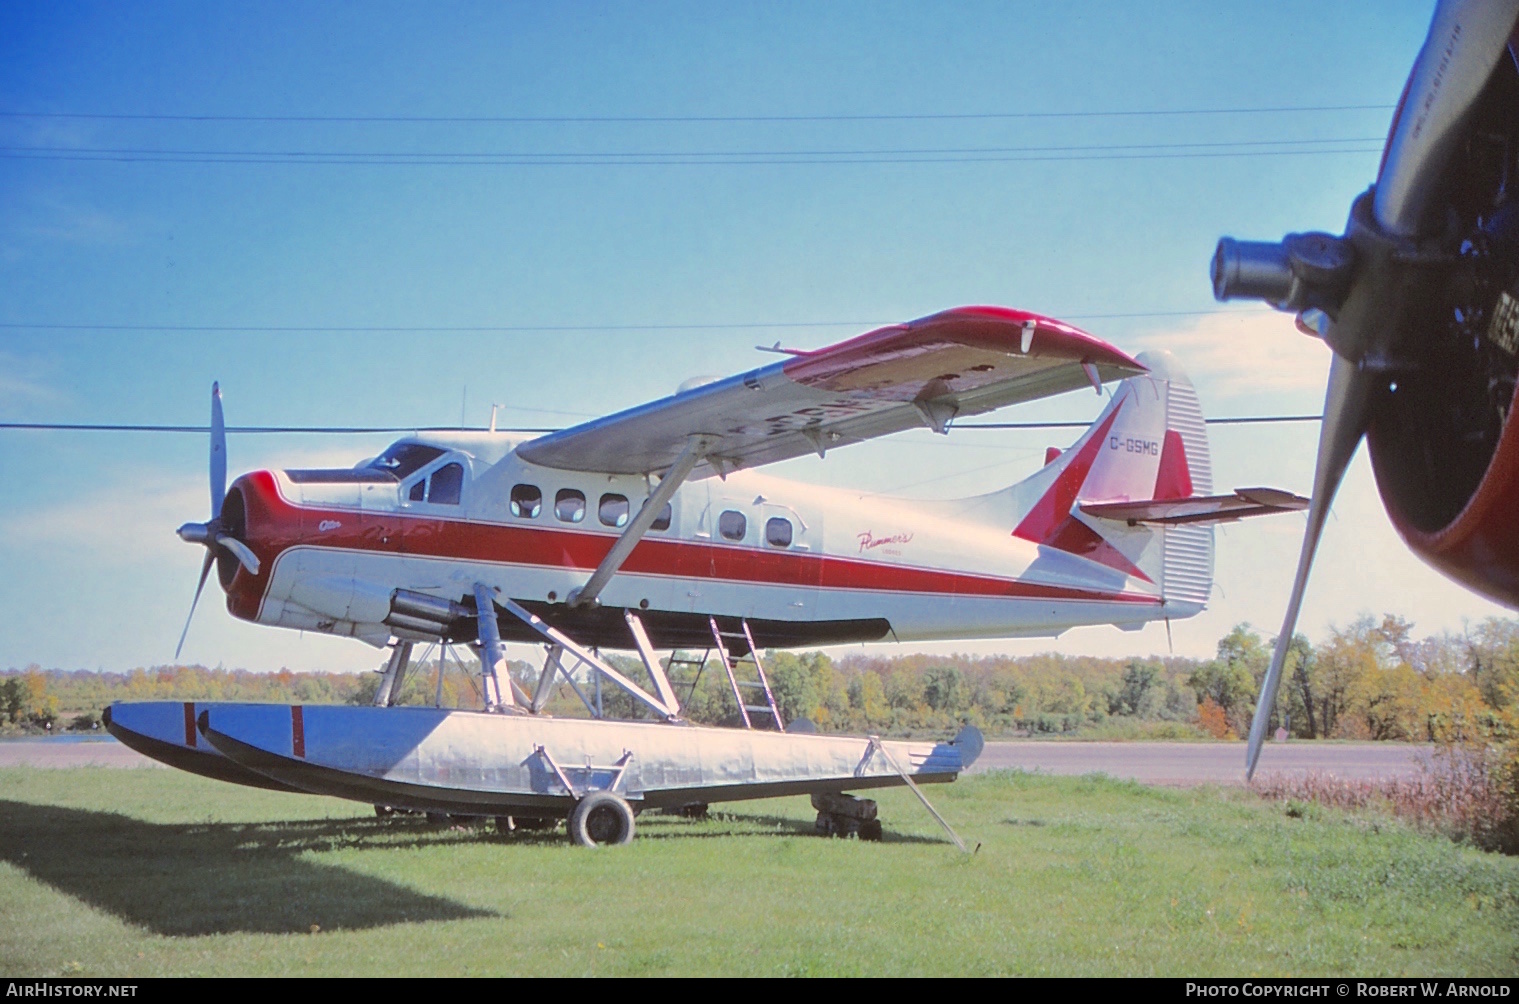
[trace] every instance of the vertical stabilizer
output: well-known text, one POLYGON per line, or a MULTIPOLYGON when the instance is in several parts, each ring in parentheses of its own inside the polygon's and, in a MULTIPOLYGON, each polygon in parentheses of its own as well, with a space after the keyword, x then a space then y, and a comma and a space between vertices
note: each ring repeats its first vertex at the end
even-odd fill
POLYGON ((1170 616, 1187 616, 1201 610, 1211 591, 1213 564, 1213 537, 1210 525, 1130 526, 1126 521, 1101 518, 1080 512, 1077 503, 1178 499, 1211 493, 1212 479, 1206 428, 1197 395, 1190 381, 1168 352, 1142 353, 1139 358, 1150 372, 1122 381, 1102 414, 1070 448, 1051 456, 1044 469, 1000 495, 1012 501, 1013 536, 1080 557, 1157 589, 1171 608, 1170 616))

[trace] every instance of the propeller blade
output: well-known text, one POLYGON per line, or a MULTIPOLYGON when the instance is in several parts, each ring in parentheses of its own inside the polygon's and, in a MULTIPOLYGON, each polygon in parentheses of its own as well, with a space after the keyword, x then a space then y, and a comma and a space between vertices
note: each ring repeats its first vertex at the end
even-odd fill
POLYGON ((1447 162, 1466 137, 1465 127, 1476 100, 1506 48, 1519 11, 1519 0, 1443 0, 1437 7, 1425 42, 1411 70, 1407 88, 1376 187, 1374 213, 1379 224, 1389 233, 1405 237, 1417 236, 1440 221, 1427 220, 1447 162))
POLYGON ((226 487, 226 447, 225 428, 219 383, 213 382, 210 442, 210 482, 211 514, 213 521, 220 516, 225 497, 226 487))
POLYGON ((1284 621, 1258 701, 1250 732, 1247 756, 1247 780, 1253 777, 1275 701, 1285 660, 1294 631, 1318 543, 1336 491, 1367 427, 1371 393, 1378 384, 1378 378, 1359 370, 1354 364, 1335 354, 1332 359, 1317 458, 1313 491, 1299 563, 1284 621))
POLYGON ((201 593, 205 584, 214 559, 214 553, 208 549, 204 560, 197 587, 185 625, 175 651, 175 660, 178 660, 201 593))
POLYGON ((216 539, 216 544, 224 548, 235 557, 250 575, 257 575, 260 568, 260 563, 257 557, 245 543, 229 535, 219 535, 216 539))

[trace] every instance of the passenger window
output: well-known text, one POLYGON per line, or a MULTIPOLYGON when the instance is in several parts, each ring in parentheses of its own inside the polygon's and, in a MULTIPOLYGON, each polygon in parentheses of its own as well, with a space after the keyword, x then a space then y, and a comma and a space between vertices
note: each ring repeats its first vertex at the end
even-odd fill
POLYGON ((537 486, 526 484, 517 484, 511 490, 509 507, 512 515, 521 518, 536 518, 541 511, 542 499, 542 493, 537 486))
POLYGON ((555 517, 563 522, 578 523, 583 520, 586 509, 586 497, 581 491, 570 489, 562 489, 556 493, 555 508, 555 517))
POLYGON ((766 542, 771 546, 779 548, 786 548, 791 545, 793 538, 793 528, 789 520, 783 517, 773 517, 766 522, 766 542))
POLYGON ((447 504, 456 505, 460 503, 462 489, 463 473, 462 464, 450 463, 434 472, 429 479, 428 502, 436 504, 447 504))
POLYGON ((654 531, 667 531, 671 525, 672 519, 672 503, 666 503, 660 513, 652 523, 650 529, 654 531))
POLYGON ((629 501, 625 496, 618 494, 603 494, 599 502, 598 515, 601 523, 606 526, 613 527, 620 527, 625 526, 629 518, 629 501))
POLYGON ((719 518, 718 528, 722 537, 731 541, 742 541, 746 533, 747 525, 746 516, 736 511, 728 510, 722 512, 719 518))
POLYGON ((408 496, 411 501, 423 501, 425 497, 426 478, 417 481, 411 488, 408 496))

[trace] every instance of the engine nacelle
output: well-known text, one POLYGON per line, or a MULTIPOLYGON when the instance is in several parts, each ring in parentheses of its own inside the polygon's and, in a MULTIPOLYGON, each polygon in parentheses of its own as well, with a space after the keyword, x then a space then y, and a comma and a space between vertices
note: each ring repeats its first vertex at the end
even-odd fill
POLYGON ((380 623, 390 614, 393 590, 350 576, 319 576, 300 577, 290 588, 290 601, 316 613, 338 620, 376 624, 380 623))
POLYGON ((1440 187, 1453 235, 1446 246, 1442 280, 1422 318, 1405 320, 1420 351, 1415 367, 1388 373, 1386 387, 1374 400, 1367 439, 1379 489, 1390 518, 1411 549, 1430 564, 1472 590, 1512 608, 1519 608, 1519 431, 1512 419, 1519 402, 1519 203, 1511 182, 1519 168, 1519 75, 1511 52, 1496 68, 1474 113, 1474 120, 1440 187))

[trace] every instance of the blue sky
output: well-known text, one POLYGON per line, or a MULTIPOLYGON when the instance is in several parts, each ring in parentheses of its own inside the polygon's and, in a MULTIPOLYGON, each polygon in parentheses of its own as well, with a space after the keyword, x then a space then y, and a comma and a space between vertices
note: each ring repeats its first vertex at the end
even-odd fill
MULTIPOLYGON (((1390 110, 1429 21, 1429 3, 1261 4, 304 4, 7 4, 0 8, 0 113, 0 135, 0 421, 204 423, 211 380, 222 380, 231 424, 484 425, 495 402, 503 425, 556 425, 660 396, 691 375, 732 373, 763 362, 756 343, 819 346, 869 327, 965 303, 999 303, 1064 317, 1130 351, 1168 346, 1193 374, 1209 415, 1317 412, 1328 353, 1277 314, 1213 304, 1206 265, 1219 235, 1271 239, 1293 229, 1341 229, 1350 200, 1371 181, 1390 110), (369 155, 546 155, 551 164, 353 163, 369 155), (144 160, 144 151, 212 151, 246 163, 144 160), (853 163, 796 163, 796 151, 853 151, 853 163), (1348 110, 1157 114, 1164 111, 1329 107, 1348 110), (702 163, 708 154, 738 152, 759 163, 702 163), (994 114, 989 118, 839 118, 994 114)), ((122 669, 169 660, 202 554, 172 536, 179 522, 206 517, 205 442, 196 436, 0 432, 0 458, 13 483, 0 502, 0 664, 122 669)), ((1335 509, 1301 626, 1316 638, 1362 612, 1397 611, 1430 632, 1501 612, 1417 564, 1388 526, 1360 456, 1335 509)), ((779 470, 801 480, 939 497, 983 491, 1017 480, 1076 434, 960 432, 948 439, 917 432, 779 470)), ((1303 521, 1285 517, 1222 530, 1213 609, 1173 630, 1176 652, 1202 656, 1237 621, 1276 630, 1303 521)), ((376 661, 366 646, 234 623, 209 593, 185 650, 187 660, 254 668, 356 668, 376 661)), ((1310 488, 1315 426, 1213 430, 1217 484, 1310 488)), ((352 461, 377 451, 389 437, 239 437, 229 444, 231 469, 352 461)), ((948 647, 980 651, 1165 652, 1158 626, 1137 634, 1089 628, 1052 640, 948 647)), ((1094 396, 1080 393, 1003 415, 1007 420, 1095 417, 1094 396)))

